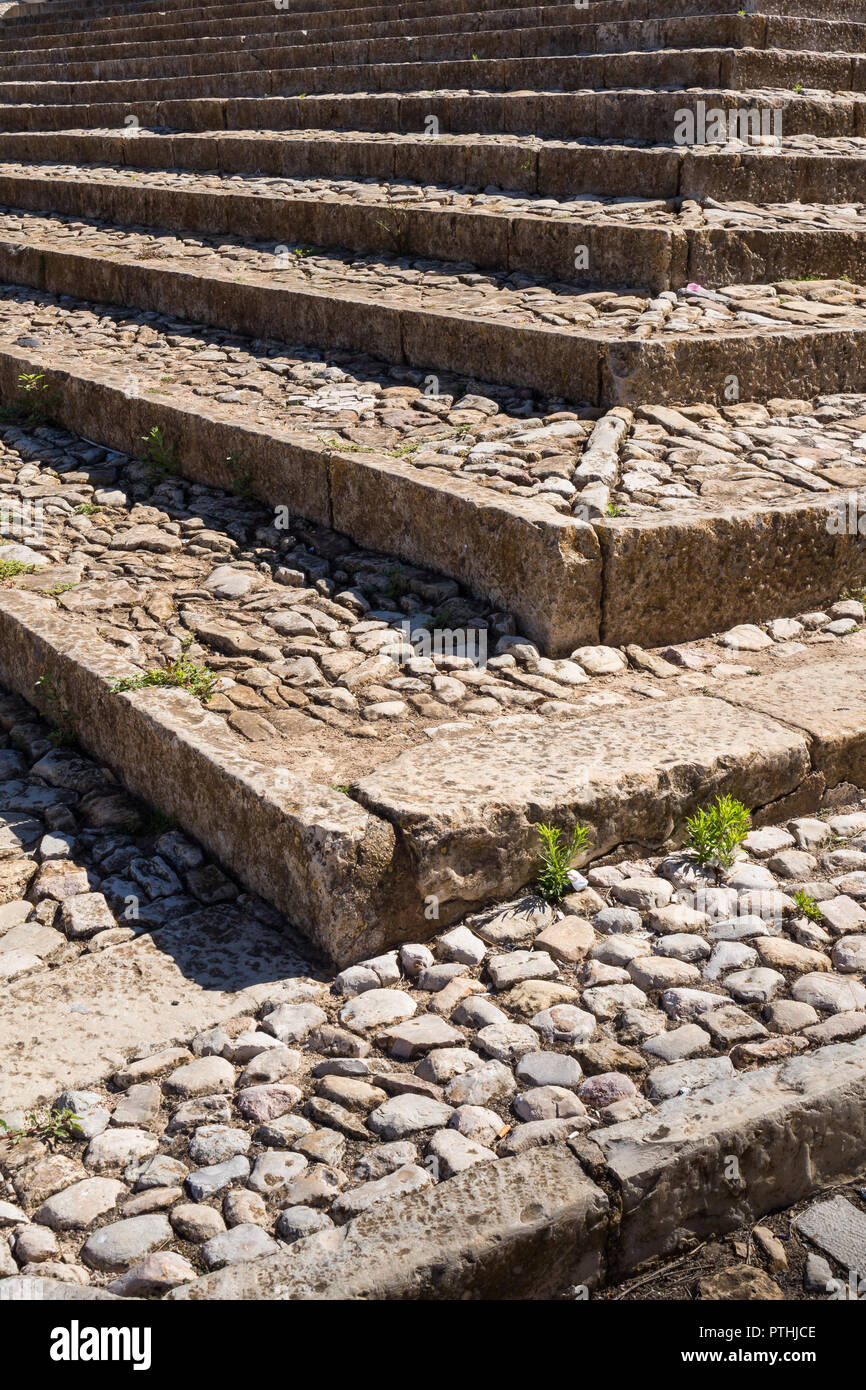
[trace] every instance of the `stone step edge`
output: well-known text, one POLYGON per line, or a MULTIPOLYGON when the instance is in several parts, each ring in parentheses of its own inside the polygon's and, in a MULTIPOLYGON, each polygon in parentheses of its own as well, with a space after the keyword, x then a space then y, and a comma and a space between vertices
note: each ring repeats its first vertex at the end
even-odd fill
MULTIPOLYGON (((550 758, 550 729, 524 717, 501 718, 488 730, 469 728, 429 740, 375 769, 345 794, 247 756, 240 739, 187 691, 154 687, 115 694, 112 682, 139 674, 84 618, 72 617, 47 596, 19 588, 0 589, 0 682, 51 717, 51 709, 35 683, 47 676, 84 748, 113 770, 127 789, 170 817, 255 892, 277 908, 341 967, 405 942, 424 939, 476 907, 508 899, 533 879, 537 864, 536 822, 548 803, 550 817, 561 822, 574 807, 594 825, 594 858, 639 841, 660 846, 677 843, 684 817, 718 791, 740 795, 760 822, 818 808, 828 784, 838 784, 842 767, 856 783, 866 765, 866 705, 841 731, 834 727, 832 748, 787 710, 780 721, 760 708, 713 696, 685 696, 636 708, 580 714, 556 726, 558 784, 537 793, 519 786, 490 823, 473 799, 472 779, 486 776, 492 740, 503 748, 501 779, 506 779, 515 754, 550 758), (432 812, 408 818, 399 802, 423 789, 429 768, 452 789, 454 826, 432 812), (591 771, 590 747, 600 771, 591 771), (435 899, 438 916, 426 916, 435 899)), ((825 678, 845 685, 849 703, 863 698, 858 684, 862 655, 855 655, 856 674, 836 662, 821 668, 825 678)))
MULTIPOLYGON (((864 52, 865 27, 847 24, 843 32, 834 33, 835 20, 814 20, 806 33, 806 21, 793 21, 787 29, 783 18, 773 16, 775 29, 768 31, 767 16, 729 16, 725 34, 718 34, 718 16, 685 16, 655 23, 672 26, 673 32, 649 31, 645 20, 605 24, 561 25, 547 24, 516 28, 435 30, 414 34, 372 35, 341 30, 334 36, 304 41, 301 31, 281 32, 277 29, 225 35, 216 30, 197 38, 164 41, 163 62, 189 62, 189 72, 207 72, 211 54, 219 52, 228 72, 257 71, 261 62, 271 62, 271 71, 289 68, 303 69, 325 62, 343 65, 345 48, 355 63, 358 47, 364 46, 369 64, 469 58, 476 47, 484 49, 484 59, 560 57, 576 58, 727 47, 758 52, 773 50, 808 55, 864 52), (469 53, 453 53, 462 43, 469 53)), ((16 67, 19 81, 129 80, 159 75, 160 60, 152 55, 153 38, 78 48, 35 50, 10 46, 0 33, 0 72, 16 67), (117 47, 134 50, 116 54, 117 47)))
POLYGON ((217 130, 188 134, 161 134, 142 129, 134 141, 117 134, 82 131, 16 131, 3 134, 4 156, 34 163, 110 164, 134 169, 176 168, 191 172, 258 173, 266 177, 376 177, 385 180, 422 181, 434 172, 436 182, 447 185, 468 184, 481 190, 491 182, 505 189, 555 197, 592 192, 605 196, 632 196, 638 188, 644 197, 699 199, 706 196, 749 201, 845 202, 858 199, 866 178, 864 156, 803 151, 741 152, 670 146, 577 145, 538 142, 532 136, 507 145, 480 145, 469 136, 456 136, 432 149, 422 138, 411 144, 399 136, 376 138, 369 132, 353 132, 350 139, 292 138, 285 131, 283 140, 264 139, 255 132, 217 130))
POLYGON ((203 400, 193 407, 132 395, 94 370, 61 368, 31 351, 0 349, 0 398, 14 400, 22 372, 43 372, 56 402, 55 417, 65 428, 136 457, 141 453, 141 441, 155 425, 174 446, 182 473, 194 480, 230 490, 232 466, 224 460, 241 458, 253 492, 265 502, 347 535, 360 544, 444 572, 518 617, 524 631, 551 653, 563 655, 579 643, 598 642, 601 610, 601 553, 596 534, 588 522, 558 515, 545 505, 501 495, 462 478, 437 479, 397 458, 332 450, 314 435, 228 420, 203 400))
MULTIPOLYGON (((326 92, 305 96, 256 95, 188 96, 41 104, 0 102, 0 131, 62 130, 79 126, 127 132, 132 118, 138 126, 189 131, 269 129, 285 130, 342 129, 424 136, 431 115, 446 134, 515 133, 553 140, 601 136, 612 139, 644 138, 659 142, 673 140, 676 110, 719 107, 725 110, 757 110, 783 113, 786 133, 836 137, 862 135, 866 126, 866 93, 846 93, 829 103, 791 92, 783 95, 751 84, 737 90, 699 83, 694 89, 626 86, 595 91, 530 91, 527 95, 497 89, 474 93, 446 90, 425 96, 412 91, 374 92, 326 92)), ((701 143, 684 149, 712 149, 701 143)))
POLYGON ((198 98, 220 100, 250 95, 263 99, 282 97, 304 99, 307 89, 319 96, 363 95, 368 92, 417 98, 419 91, 437 86, 457 90, 485 85, 497 94, 507 94, 521 81, 541 82, 573 94, 590 89, 598 96, 630 86, 665 91, 673 88, 691 93, 690 80, 697 87, 721 87, 743 96, 759 88, 783 88, 795 73, 808 86, 818 88, 823 80, 835 91, 861 103, 866 92, 866 55, 825 55, 821 53, 755 49, 695 48, 565 57, 560 55, 360 64, 248 70, 224 69, 188 77, 142 77, 65 81, 0 81, 0 103, 11 105, 61 107, 84 103, 88 105, 158 103, 198 98))
MULTIPOLYGON (((78 29, 87 27, 97 33, 102 26, 112 28, 117 18, 138 21, 149 17, 161 19, 190 12, 218 20, 240 14, 249 20, 268 6, 264 4, 243 3, 237 6, 221 3, 204 6, 185 0, 179 4, 166 5, 152 4, 128 8, 126 4, 112 5, 89 0, 83 4, 76 0, 56 0, 47 6, 43 0, 17 0, 0 8, 5 20, 15 19, 15 27, 41 28, 44 21, 54 22, 59 18, 78 29), (32 23, 26 24, 28 14, 32 23)), ((710 14, 730 14, 732 7, 731 0, 693 0, 684 6, 681 1, 672 16, 664 0, 629 0, 628 5, 608 0, 594 0, 585 7, 591 19, 612 22, 622 17, 622 11, 627 9, 627 18, 635 20, 710 14)), ((299 0, 299 8, 292 13, 300 23, 315 15, 355 13, 360 23, 369 21, 372 14, 389 17, 389 7, 383 4, 364 4, 357 0, 322 0, 316 4, 299 0)), ((462 0, 462 4, 437 4, 435 14, 444 16, 532 9, 526 0, 510 5, 500 0, 462 0)), ((845 18, 852 9, 859 15, 866 14, 859 0, 835 0, 830 7, 833 16, 845 18)), ((814 0, 789 0, 788 16, 811 18, 814 0)), ((425 7, 417 3, 401 6, 401 12, 408 21, 426 13, 425 7)), ((554 8, 565 8, 560 2, 554 8)))
POLYGON ((51 709, 38 699, 35 682, 45 675, 55 683, 82 744, 120 777, 127 789, 178 822, 255 892, 279 909, 339 965, 382 951, 423 929, 423 903, 418 899, 411 868, 391 826, 368 813, 347 795, 245 756, 242 741, 187 691, 155 687, 114 694, 112 682, 139 675, 139 669, 96 635, 91 625, 62 611, 53 599, 31 592, 0 588, 0 682, 51 717, 51 709))
POLYGON ((108 221, 117 226, 146 226, 207 235, 237 235, 259 240, 327 246, 367 253, 382 252, 471 262, 480 268, 522 271, 566 280, 574 276, 576 246, 584 247, 586 264, 579 271, 581 282, 602 285, 632 284, 636 265, 645 287, 656 294, 695 282, 710 288, 735 283, 763 283, 810 274, 819 260, 824 277, 866 281, 866 233, 857 229, 756 226, 739 228, 691 227, 666 223, 633 225, 582 218, 577 210, 564 219, 547 219, 528 210, 500 211, 402 204, 367 204, 316 195, 239 192, 234 190, 148 186, 94 179, 82 182, 0 172, 0 203, 11 208, 108 221))
POLYGON ((435 1187, 377 1204, 339 1229, 302 1238, 287 1252, 209 1273, 168 1293, 168 1300, 346 1300, 543 1299, 574 1289, 592 1293, 631 1274, 644 1261, 681 1251, 685 1237, 717 1237, 859 1175, 866 1150, 866 1040, 861 1038, 709 1085, 689 1096, 663 1102, 644 1118, 595 1131, 591 1137, 529 1150, 519 1156, 478 1164, 435 1187))
POLYGON ((546 505, 493 492, 457 475, 441 479, 400 459, 328 448, 317 435, 230 420, 212 403, 198 400, 193 408, 166 400, 136 396, 103 371, 59 366, 35 351, 0 347, 0 399, 13 401, 21 373, 44 372, 60 425, 104 445, 138 457, 143 437, 156 425, 174 446, 182 473, 194 480, 230 490, 233 483, 227 457, 242 458, 252 489, 261 500, 347 535, 360 544, 443 572, 515 616, 524 632, 552 657, 567 656, 576 646, 595 644, 655 646, 700 638, 758 616, 791 616, 837 597, 842 587, 866 580, 866 549, 860 536, 838 525, 841 493, 800 499, 768 507, 733 509, 688 517, 618 517, 590 522, 558 514, 546 505))
POLYGON ((606 407, 679 402, 725 404, 734 378, 739 399, 760 401, 860 390, 866 375, 866 327, 784 327, 760 333, 746 329, 723 336, 662 335, 646 339, 630 336, 614 339, 590 332, 485 319, 467 320, 446 308, 392 305, 357 292, 335 295, 328 290, 270 284, 264 275, 242 279, 209 273, 73 250, 34 239, 0 239, 0 281, 54 293, 174 316, 182 304, 187 318, 245 336, 282 338, 289 322, 296 340, 320 347, 367 352, 373 333, 378 357, 394 364, 475 377, 482 361, 486 380, 537 390, 541 395, 606 407))

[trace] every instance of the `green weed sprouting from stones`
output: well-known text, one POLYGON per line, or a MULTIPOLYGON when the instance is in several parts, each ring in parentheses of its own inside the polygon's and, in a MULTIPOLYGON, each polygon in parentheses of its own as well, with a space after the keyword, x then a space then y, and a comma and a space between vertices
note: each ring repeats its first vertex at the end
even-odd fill
POLYGON ((256 496, 253 484, 253 474, 247 469, 240 468, 242 461, 242 455, 229 453, 225 460, 230 469, 236 469, 240 470, 231 473, 231 488, 235 495, 246 501, 254 500, 256 496))
POLYGON ((606 510, 606 515, 613 517, 620 516, 625 514, 626 508, 622 506, 617 506, 612 501, 608 503, 606 510))
POLYGON ((148 808, 134 821, 130 821, 129 825, 133 827, 130 833, 139 833, 144 836, 156 839, 162 835, 178 829, 178 824, 175 819, 155 809, 148 808))
POLYGON ((6 560, 0 562, 0 582, 21 575, 34 573, 38 567, 34 564, 30 564, 18 561, 12 561, 6 560))
POLYGON ((217 673, 208 667, 195 662, 186 657, 181 657, 165 668, 151 668, 138 676, 119 680, 112 683, 110 688, 113 694, 153 687, 183 688, 205 703, 212 697, 214 685, 219 678, 217 673))
POLYGON ((819 922, 823 919, 818 901, 804 889, 798 889, 791 895, 801 915, 814 922, 819 922))
POLYGON ((407 210, 389 204, 385 216, 385 220, 377 220, 376 225, 385 231, 392 241, 396 254, 403 255, 407 249, 409 227, 407 210))
POLYGON ((78 586, 73 582, 68 582, 59 584, 49 588, 40 590, 43 595, 55 598, 58 607, 62 607, 59 601, 61 595, 78 586))
POLYGON ((587 848, 590 842, 590 828, 578 821, 573 828, 570 841, 563 839, 563 832, 550 824, 541 823, 536 828, 542 843, 537 853, 542 863, 536 883, 539 892, 548 902, 557 903, 570 891, 572 886, 568 874, 577 856, 587 848))
POLYGON ((98 505, 88 502, 76 506, 74 510, 76 515, 92 515, 98 512, 100 509, 98 505))
POLYGON ((34 688, 40 692, 47 707, 46 714, 54 726, 49 732, 48 737, 55 746, 75 746, 78 742, 78 731, 75 716, 66 699, 62 678, 47 672, 37 679, 34 688))
POLYGON ((714 865, 725 868, 730 866, 740 845, 750 830, 750 813, 744 804, 729 795, 717 796, 714 803, 700 809, 686 821, 686 842, 700 865, 714 865))
POLYGON ((146 446, 144 453, 145 460, 150 464, 153 471, 158 477, 163 478, 167 475, 176 473, 178 469, 173 445, 167 441, 161 428, 154 425, 147 435, 140 438, 146 446))
POLYGON ((81 1121, 72 1109, 65 1108, 61 1110, 48 1110, 41 1112, 32 1112, 26 1116, 25 1123, 21 1128, 13 1128, 0 1118, 0 1135, 12 1144, 16 1145, 26 1139, 35 1139, 46 1143, 52 1147, 56 1144, 83 1138, 79 1128, 81 1121))
POLYGON ((408 583, 405 576, 398 567, 391 567, 387 573, 387 581, 381 591, 384 596, 390 600, 397 601, 405 595, 408 590, 408 583))
POLYGON ((0 419, 28 424, 34 427, 51 423, 60 397, 51 388, 43 372, 36 373, 20 373, 17 378, 18 393, 13 403, 0 409, 0 419))

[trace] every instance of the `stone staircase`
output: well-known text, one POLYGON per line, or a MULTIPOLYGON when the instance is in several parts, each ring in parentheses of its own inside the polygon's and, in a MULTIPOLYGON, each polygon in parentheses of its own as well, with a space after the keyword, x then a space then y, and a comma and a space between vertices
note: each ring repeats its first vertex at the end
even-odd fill
MULTIPOLYGON (((856 526, 834 524, 866 479, 863 447, 866 382, 866 3, 792 4, 777 16, 731 0, 616 0, 540 7, 446 0, 398 5, 158 4, 58 3, 7 14, 0 32, 0 388, 7 402, 34 375, 52 391, 54 423, 97 445, 135 457, 144 436, 160 430, 187 480, 228 490, 242 458, 245 489, 265 504, 401 561, 437 571, 489 606, 496 639, 531 638, 529 675, 554 684, 537 666, 589 648, 657 648, 830 604, 866 578, 866 550, 856 526), (310 363, 340 390, 285 390, 310 363)), ((395 825, 400 854, 415 862, 413 791, 394 809, 383 772, 347 838, 368 836, 370 819, 395 825)), ((31 629, 68 675, 76 668, 61 631, 12 597, 4 620, 7 639, 31 629)), ((469 792, 459 854, 487 840, 469 792)), ((536 715, 526 755, 542 759, 546 716, 536 715)), ((20 690, 33 672, 17 657, 0 675, 20 690)), ((88 724, 100 700, 82 680, 80 714, 88 724)), ((301 914, 307 929, 322 905, 312 889, 301 914)), ((458 760, 472 760, 471 735, 461 728, 458 760)), ((567 819, 568 797, 558 791, 545 801, 567 819)), ((429 790, 423 740, 415 785, 429 790)), ((116 760, 127 778, 135 739, 116 760)))

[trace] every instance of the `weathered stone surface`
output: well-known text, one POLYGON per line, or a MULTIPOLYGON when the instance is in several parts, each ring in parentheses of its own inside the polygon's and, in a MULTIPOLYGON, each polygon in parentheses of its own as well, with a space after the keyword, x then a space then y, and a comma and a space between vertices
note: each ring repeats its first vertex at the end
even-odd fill
POLYGON ((753 1266, 739 1265, 719 1271, 700 1280, 698 1285, 699 1295, 702 1300, 723 1301, 783 1301, 784 1296, 779 1286, 761 1270, 753 1266))
POLYGON ((101 1271, 119 1273, 127 1270, 137 1263, 157 1247, 168 1242, 173 1234, 166 1216, 158 1214, 134 1217, 105 1226, 89 1236, 82 1249, 82 1257, 85 1263, 101 1271))
MULTIPOLYGON (((291 976, 298 958, 251 918, 221 906, 160 927, 159 931, 95 956, 85 956, 51 971, 39 986, 25 978, 9 988, 9 1005, 0 1012, 0 1109, 52 1100, 61 1086, 85 1086, 116 1071, 118 1086, 125 1087, 165 1075, 171 1064, 160 1066, 153 1058, 127 1065, 131 1034, 142 1048, 164 1046, 166 1038, 194 1032, 268 999, 275 974, 291 976), (40 1048, 32 1048, 26 1040, 38 1035, 40 1048)), ((187 1049, 175 1049, 174 1064, 190 1059, 187 1049)))
POLYGON ((393 1097, 370 1113, 367 1123, 371 1131, 387 1140, 399 1140, 412 1133, 447 1125, 452 1112, 452 1106, 425 1096, 407 1094, 393 1097))
POLYGON ((362 1297, 417 1296, 449 1299, 466 1292, 480 1298, 500 1288, 507 1271, 513 1296, 548 1295, 572 1282, 596 1283, 606 1226, 607 1198, 585 1175, 575 1156, 563 1148, 542 1148, 504 1162, 477 1164, 447 1182, 403 1197, 396 1204, 376 1203, 338 1232, 325 1231, 294 1244, 291 1255, 280 1255, 247 1268, 210 1276, 170 1293, 168 1298, 278 1298, 362 1297))
POLYGON ((862 1212, 844 1197, 839 1196, 813 1204, 793 1220, 792 1225, 796 1230, 838 1261, 847 1269, 861 1271, 866 1267, 866 1218, 862 1212))
POLYGON ((621 1188, 623 1201, 619 1273, 676 1247, 685 1222, 722 1233, 753 1222, 767 1211, 792 1205, 817 1187, 852 1178, 859 1169, 866 1130, 866 1040, 829 1047, 711 1084, 687 1095, 662 1102, 650 1115, 594 1132, 593 1137, 621 1188), (736 1155, 743 1183, 718 1185, 716 1176, 724 1162, 722 1155, 736 1155))
POLYGON ((116 1179, 106 1178, 89 1178, 73 1184, 48 1199, 34 1213, 33 1219, 57 1231, 85 1230, 97 1219, 114 1209, 120 1196, 126 1191, 124 1184, 116 1179))
POLYGON ((400 1021, 410 1019, 416 1012, 417 1004, 407 993, 394 989, 371 989, 352 999, 340 1010, 340 1023, 347 1027, 360 1032, 387 1027, 400 1021))
POLYGON ((209 1269, 217 1269, 227 1266, 236 1266, 252 1260, 259 1260, 266 1256, 275 1254, 278 1249, 277 1242, 257 1225, 237 1225, 230 1230, 211 1237, 201 1247, 202 1260, 209 1269))
POLYGON ((804 737, 761 714, 702 697, 685 697, 622 713, 615 709, 558 723, 556 740, 530 719, 516 718, 497 730, 450 733, 436 740, 435 746, 414 748, 363 778, 354 789, 362 804, 397 825, 416 848, 421 893, 439 895, 442 911, 450 915, 492 894, 514 893, 535 873, 537 842, 535 820, 586 821, 593 829, 593 852, 598 855, 624 841, 660 842, 695 806, 685 788, 700 786, 703 801, 711 790, 732 790, 750 806, 787 795, 810 773, 810 763, 804 737))

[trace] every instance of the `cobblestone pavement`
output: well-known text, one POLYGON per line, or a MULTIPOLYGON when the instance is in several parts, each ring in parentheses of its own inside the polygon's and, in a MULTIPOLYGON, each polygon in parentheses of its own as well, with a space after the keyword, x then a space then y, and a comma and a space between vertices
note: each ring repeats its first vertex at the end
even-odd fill
MULTIPOLYGON (((44 1111, 4 1115, 13 1132, 2 1144, 0 1272, 41 1273, 133 1294, 158 1294, 200 1272, 277 1250, 306 1234, 349 1220, 373 1203, 446 1180, 463 1169, 644 1113, 659 1102, 742 1070, 866 1032, 866 810, 855 808, 752 831, 731 870, 703 870, 686 854, 595 867, 557 909, 533 894, 473 916, 424 945, 410 945, 331 975, 310 958, 257 1009, 167 1048, 136 1053, 107 1080, 45 1098, 76 1117, 51 1136, 44 1111)), ((149 823, 106 772, 72 748, 57 746, 22 701, 6 696, 0 711, 3 783, 0 969, 8 982, 43 975, 202 911, 251 913, 278 931, 278 915, 247 895, 179 831, 149 823)))

